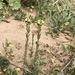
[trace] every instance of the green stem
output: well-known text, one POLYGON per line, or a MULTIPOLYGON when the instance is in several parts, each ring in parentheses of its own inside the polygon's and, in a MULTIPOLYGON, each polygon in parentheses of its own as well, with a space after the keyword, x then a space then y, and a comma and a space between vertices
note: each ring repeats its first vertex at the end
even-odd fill
POLYGON ((39 65, 38 62, 39 54, 38 56, 39 44, 40 37, 41 33, 40 35, 41 29, 41 25, 39 25, 37 37, 36 46, 36 50, 34 58, 34 63, 35 67, 34 74, 38 73, 36 74, 38 75, 39 73, 39 71, 37 71, 39 65))
POLYGON ((39 44, 40 37, 41 33, 40 35, 41 29, 41 25, 39 25, 37 37, 36 46, 36 50, 34 59, 36 63, 37 58, 38 60, 38 56, 39 44))
POLYGON ((26 62, 27 52, 29 39, 29 34, 30 30, 30 26, 27 22, 26 27, 27 32, 26 35, 26 42, 25 47, 24 58, 24 65, 26 62))
POLYGON ((33 55, 33 51, 34 39, 34 32, 32 35, 32 43, 31 54, 31 58, 33 55))

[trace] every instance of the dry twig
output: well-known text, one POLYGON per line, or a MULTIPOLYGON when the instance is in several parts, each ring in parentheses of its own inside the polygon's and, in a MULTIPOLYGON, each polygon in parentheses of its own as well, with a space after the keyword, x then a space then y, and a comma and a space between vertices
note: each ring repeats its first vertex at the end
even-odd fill
POLYGON ((75 56, 73 54, 72 57, 70 60, 60 71, 63 72, 64 69, 68 66, 69 66, 70 62, 71 63, 75 56))

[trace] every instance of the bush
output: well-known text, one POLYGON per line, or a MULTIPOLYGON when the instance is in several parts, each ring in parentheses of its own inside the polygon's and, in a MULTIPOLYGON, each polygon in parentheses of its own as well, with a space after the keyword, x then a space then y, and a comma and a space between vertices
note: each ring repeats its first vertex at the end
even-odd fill
POLYGON ((18 10, 21 6, 20 0, 0 0, 0 9, 2 9, 7 6, 8 6, 13 10, 18 10))

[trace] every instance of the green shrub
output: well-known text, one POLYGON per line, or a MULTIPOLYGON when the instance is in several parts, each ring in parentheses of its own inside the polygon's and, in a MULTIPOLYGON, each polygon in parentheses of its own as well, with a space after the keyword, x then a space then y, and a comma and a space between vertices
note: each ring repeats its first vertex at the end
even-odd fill
POLYGON ((4 9, 2 8, 6 7, 7 3, 9 7, 13 10, 18 10, 21 6, 20 0, 0 0, 0 9, 4 9))

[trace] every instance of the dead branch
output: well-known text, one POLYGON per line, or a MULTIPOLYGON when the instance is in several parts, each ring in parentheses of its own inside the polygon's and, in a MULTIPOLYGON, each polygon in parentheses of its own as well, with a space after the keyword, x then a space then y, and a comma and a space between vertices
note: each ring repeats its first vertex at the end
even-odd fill
POLYGON ((71 63, 75 56, 73 54, 72 57, 70 60, 69 62, 68 60, 68 62, 61 70, 62 73, 64 69, 68 66, 69 66, 70 62, 71 63))

